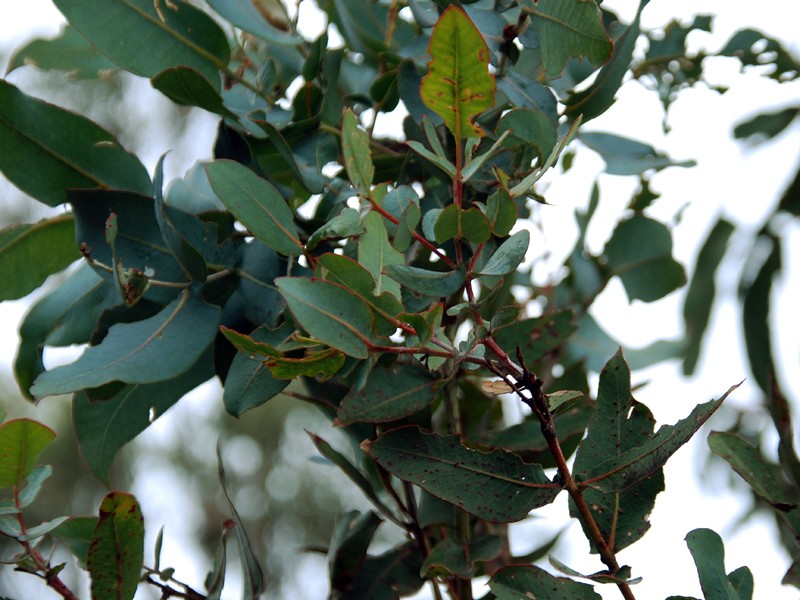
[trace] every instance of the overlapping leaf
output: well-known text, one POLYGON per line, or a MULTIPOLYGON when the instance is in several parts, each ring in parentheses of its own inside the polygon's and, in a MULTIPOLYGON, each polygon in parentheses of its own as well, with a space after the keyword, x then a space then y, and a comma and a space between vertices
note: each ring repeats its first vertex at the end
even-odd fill
POLYGON ((594 591, 591 585, 581 583, 565 578, 558 578, 537 567, 529 566, 510 566, 499 570, 492 578, 489 583, 489 587, 497 600, 519 600, 523 598, 540 597, 550 600, 600 600, 601 596, 594 591))
MULTIPOLYGON (((587 435, 578 449, 573 470, 576 479, 586 479, 599 463, 615 460, 622 455, 648 443, 653 437, 655 420, 647 407, 635 401, 631 393, 630 372, 620 350, 606 365, 601 372, 596 409, 589 422, 587 435)), ((650 527, 649 516, 654 506, 657 494, 664 490, 664 478, 659 465, 654 465, 646 481, 642 478, 631 483, 623 494, 620 489, 602 490, 588 489, 584 491, 584 499, 589 506, 595 521, 603 536, 616 552, 639 540, 650 527)), ((577 518, 579 514, 576 506, 570 502, 570 514, 577 518)), ((598 551, 593 543, 593 552, 598 551)))
POLYGON ((276 284, 292 313, 303 328, 318 340, 355 358, 368 358, 368 344, 372 336, 373 320, 369 307, 356 294, 344 287, 331 282, 311 278, 283 277, 276 280, 276 284))
POLYGON ((338 410, 338 420, 343 426, 357 421, 375 423, 393 421, 412 414, 428 406, 434 397, 434 389, 439 377, 419 365, 410 365, 396 364, 388 368, 376 368, 371 371, 364 387, 358 390, 352 390, 343 398, 338 410))
POLYGON ((28 96, 4 80, 0 80, 0 170, 14 185, 41 202, 53 206, 67 201, 66 190, 72 188, 112 188, 149 194, 152 190, 150 179, 144 167, 138 159, 124 150, 110 133, 86 118, 28 96))
POLYGON ((30 224, 19 224, 0 230, 0 271, 3 275, 0 285, 0 301, 21 298, 40 286, 49 275, 62 270, 79 257, 77 246, 74 238, 74 225, 72 216, 67 214, 30 224))
POLYGON ((219 70, 227 67, 230 51, 226 35, 208 14, 181 0, 160 3, 148 0, 56 0, 55 4, 69 22, 110 59, 121 67, 135 74, 150 78, 170 67, 187 66, 197 70, 219 90, 221 83, 219 70))
POLYGON ((113 459, 121 448, 136 437, 187 393, 213 376, 212 352, 209 348, 200 359, 183 374, 165 381, 147 384, 131 384, 123 386, 110 397, 99 401, 92 401, 85 391, 74 395, 72 405, 72 418, 75 434, 83 460, 100 481, 108 485, 108 475, 113 459))
POLYGON ((167 380, 188 370, 199 358, 213 340, 220 320, 220 308, 204 303, 198 292, 187 290, 154 316, 131 324, 120 324, 112 326, 107 336, 100 345, 89 347, 77 361, 48 371, 39 376, 31 389, 31 393, 38 398, 55 394, 63 394, 96 387, 115 381, 136 384, 144 384, 167 380))
POLYGON ((486 521, 507 523, 522 520, 531 510, 551 503, 562 488, 559 484, 549 481, 539 465, 526 464, 514 454, 500 450, 487 453, 469 449, 461 444, 458 436, 422 433, 417 427, 405 427, 386 432, 376 440, 363 442, 362 448, 385 469, 397 477, 410 482, 486 521))
POLYGON ((218 160, 206 165, 206 171, 212 188, 226 206, 260 241, 281 254, 296 256, 303 254, 303 246, 296 233, 291 209, 275 187, 239 163, 228 160, 218 160))
POLYGON ((19 484, 33 469, 40 453, 55 439, 56 435, 51 429, 35 421, 28 419, 14 419, 0 425, 0 455, 3 459, 0 463, 0 488, 19 484))
POLYGON ((603 27, 601 13, 596 3, 591 0, 539 0, 535 2, 528 0, 525 4, 528 11, 532 13, 534 26, 538 34, 542 50, 542 59, 547 79, 553 79, 559 77, 570 58, 586 57, 594 67, 598 67, 611 57, 612 45, 603 27))

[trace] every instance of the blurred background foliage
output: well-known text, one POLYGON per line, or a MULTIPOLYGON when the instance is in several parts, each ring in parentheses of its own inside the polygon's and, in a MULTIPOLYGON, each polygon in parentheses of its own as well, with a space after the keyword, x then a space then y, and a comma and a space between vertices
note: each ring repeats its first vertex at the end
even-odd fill
MULTIPOLYGON (((185 512, 185 523, 165 523, 167 541, 171 530, 181 531, 185 552, 196 564, 209 564, 228 510, 217 481, 214 447, 218 437, 223 442, 223 459, 234 454, 237 460, 226 461, 233 498, 259 556, 266 557, 265 574, 270 587, 267 596, 288 598, 310 593, 307 573, 324 569, 325 559, 317 550, 326 548, 336 517, 348 509, 365 507, 367 503, 334 469, 309 459, 315 452, 302 432, 328 423, 312 406, 282 394, 238 421, 224 411, 219 386, 205 386, 173 409, 175 419, 191 421, 189 427, 154 427, 123 450, 115 461, 112 477, 116 488, 132 490, 140 498, 159 496, 168 484, 172 503, 179 492, 185 512)), ((728 266, 724 276, 736 278, 748 359, 762 395, 746 410, 723 407, 730 429, 760 448, 766 459, 785 470, 787 484, 798 485, 787 467, 793 460, 791 423, 787 432, 787 406, 798 401, 796 390, 783 390, 775 375, 772 307, 775 282, 794 266, 786 240, 800 213, 800 170, 779 199, 756 199, 775 205, 761 224, 746 227, 720 219, 701 248, 693 269, 684 307, 690 349, 683 361, 685 375, 694 373, 713 305, 715 272, 732 237, 750 249, 746 263, 728 266), (775 452, 776 436, 765 414, 770 413, 780 432, 780 456, 775 452)), ((198 110, 179 106, 150 90, 148 82, 121 72, 95 79, 68 78, 61 73, 27 68, 17 74, 28 93, 88 116, 113 134, 123 146, 151 165, 164 150, 173 150, 170 165, 188 165, 198 156, 197 148, 208 148, 213 140, 197 135, 214 135, 213 117, 198 110)), ((18 396, 14 381, 0 381, 0 403, 9 414, 40 419, 60 434, 42 458, 55 469, 46 490, 28 514, 31 522, 43 521, 58 514, 88 514, 93 512, 106 490, 86 469, 72 468, 79 460, 66 403, 50 400, 35 408, 18 396)), ((703 53, 687 54, 685 40, 690 31, 711 27, 711 18, 699 17, 690 24, 673 23, 649 35, 649 48, 633 72, 644 86, 656 92, 664 107, 664 127, 668 124, 667 111, 681 90, 702 80, 703 53)), ((764 111, 732 125, 734 137, 753 146, 787 133, 797 138, 796 120, 800 104, 764 111)), ((764 71, 764 75, 786 84, 797 77, 797 59, 785 48, 764 43, 763 52, 739 56, 743 63, 764 71)), ((25 197, 6 182, 1 182, 0 223, 31 222, 48 214, 43 204, 19 201, 25 197)), ((742 490, 750 490, 728 470, 712 469, 718 461, 709 453, 706 463, 697 466, 706 482, 722 479, 742 490)), ((24 580, 5 568, 0 571, 0 589, 12 596, 24 580)), ((753 493, 750 513, 770 508, 753 493)), ((788 533, 781 539, 791 554, 796 553, 796 540, 788 533)), ((648 202, 648 180, 640 181, 639 202, 648 202)), ((6 64, 13 49, 0 46, 0 64, 6 64)), ((733 39, 720 55, 737 53, 733 39)), ((0 545, 0 557, 11 550, 0 545)))

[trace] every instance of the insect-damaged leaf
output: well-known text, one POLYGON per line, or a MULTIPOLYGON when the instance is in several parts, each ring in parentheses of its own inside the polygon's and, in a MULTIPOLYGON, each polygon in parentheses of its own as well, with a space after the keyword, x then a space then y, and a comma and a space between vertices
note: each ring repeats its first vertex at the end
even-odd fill
POLYGON ((600 600, 601 596, 594 591, 591 585, 581 583, 565 578, 555 577, 542 569, 532 566, 509 566, 498 571, 489 582, 489 587, 497 600, 519 600, 523 598, 546 598, 550 600, 600 600))
POLYGON ((353 357, 362 359, 368 356, 367 343, 372 335, 373 319, 369 308, 363 300, 345 287, 324 280, 308 278, 282 277, 275 281, 289 308, 301 326, 316 339, 353 357))
MULTIPOLYGON (((647 407, 635 401, 631 395, 630 372, 620 350, 601 370, 597 406, 589 422, 587 436, 579 447, 576 457, 574 471, 576 478, 582 479, 598 463, 623 454, 630 449, 643 444, 652 437, 655 421, 647 407)), ((649 516, 653 508, 657 494, 664 490, 664 478, 660 469, 654 469, 653 476, 632 488, 629 493, 605 493, 592 489, 584 490, 584 497, 604 538, 613 542, 615 550, 620 550, 640 539, 650 527, 649 516)), ((578 517, 577 507, 570 501, 570 515, 578 517)), ((594 544, 591 551, 596 552, 594 544)))
POLYGON ((136 500, 132 495, 120 492, 112 492, 105 496, 100 506, 98 521, 90 540, 87 565, 92 580, 91 587, 92 598, 104 598, 118 600, 131 600, 135 595, 143 562, 144 525, 141 510, 136 500))
POLYGON ((483 37, 464 11, 452 4, 441 16, 433 30, 428 50, 432 58, 427 75, 422 79, 420 94, 425 105, 442 117, 458 143, 464 138, 484 136, 482 129, 472 122, 476 115, 494 106, 495 80, 488 70, 489 52, 483 37))
POLYGON ((434 386, 439 381, 438 377, 420 365, 408 365, 396 364, 391 367, 373 369, 370 373, 365 386, 359 390, 351 390, 343 399, 338 410, 338 420, 343 426, 356 422, 365 422, 376 423, 392 421, 412 414, 428 406, 434 397, 434 386))
POLYGON ((130 324, 123 323, 112 326, 102 343, 88 348, 76 362, 42 373, 33 384, 30 392, 37 397, 68 393, 96 387, 115 381, 142 384, 166 380, 186 371, 195 363, 213 340, 220 320, 220 308, 204 303, 197 289, 186 289, 180 296, 152 317, 130 324))
POLYGON ((560 484, 549 481, 539 465, 526 464, 517 455, 501 450, 486 453, 470 449, 462 445, 457 435, 443 435, 422 432, 416 427, 405 427, 388 431, 376 440, 362 442, 362 449, 393 475, 410 482, 488 522, 512 522, 522 520, 531 510, 551 503, 561 489, 560 484))
POLYGON ((589 425, 589 433, 579 449, 576 459, 575 474, 582 482, 603 493, 624 492, 655 474, 673 453, 686 443, 738 385, 733 386, 719 399, 698 405, 689 416, 673 425, 662 426, 654 435, 645 434, 644 429, 638 429, 628 436, 631 440, 624 440, 619 436, 626 426, 626 406, 635 408, 631 420, 636 416, 636 407, 641 406, 630 397, 630 373, 620 351, 609 362, 601 374, 597 413, 589 425))

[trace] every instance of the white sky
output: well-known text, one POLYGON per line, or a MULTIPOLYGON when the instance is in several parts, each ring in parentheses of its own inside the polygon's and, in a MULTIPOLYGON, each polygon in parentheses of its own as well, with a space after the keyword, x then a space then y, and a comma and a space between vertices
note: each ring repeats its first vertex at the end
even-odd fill
MULTIPOLYGON (((660 128, 662 115, 656 97, 633 82, 620 91, 618 103, 590 128, 626 135, 652 144, 677 159, 696 159, 698 166, 692 169, 671 168, 654 176, 652 187, 663 195, 648 213, 669 223, 684 203, 691 203, 674 232, 676 258, 691 266, 699 244, 719 213, 741 224, 757 224, 771 209, 798 164, 798 123, 772 143, 755 149, 730 141, 732 125, 765 108, 781 108, 800 99, 800 84, 779 85, 757 76, 740 77, 733 61, 707 61, 707 73, 716 82, 731 85, 730 91, 721 96, 702 87, 683 92, 669 114, 672 131, 666 138, 660 128)), ((620 554, 620 562, 632 565, 634 575, 646 578, 634 591, 641 600, 676 594, 700 596, 694 566, 683 538, 694 527, 712 527, 725 538, 728 571, 745 564, 752 568, 756 582, 756 598, 786 599, 799 597, 796 589, 779 585, 790 560, 775 548, 775 533, 768 518, 752 519, 744 527, 734 525, 745 509, 742 499, 720 484, 718 495, 700 487, 695 480, 698 459, 708 452, 703 433, 666 465, 667 490, 659 496, 652 518, 653 528, 641 541, 620 554)), ((697 376, 685 381, 676 364, 666 364, 634 374, 634 383, 651 382, 635 395, 652 409, 659 423, 672 423, 688 414, 695 404, 720 395, 731 385, 749 376, 743 355, 736 296, 735 261, 729 261, 718 280, 718 291, 729 298, 717 308, 697 376)), ((714 34, 693 33, 690 42, 712 50, 720 48, 734 30, 747 26, 761 29, 782 41, 800 57, 800 3, 790 0, 765 0, 757 4, 740 0, 653 0, 642 15, 644 28, 658 27, 677 17, 687 23, 695 14, 715 13, 714 34)), ((615 281, 596 303, 593 311, 606 329, 626 345, 641 347, 657 339, 681 336, 680 308, 683 291, 657 303, 628 305, 622 286, 615 281)), ((549 248, 554 251, 554 265, 574 243, 573 208, 585 206, 596 175, 602 171, 603 163, 593 152, 580 152, 573 171, 565 178, 549 178, 548 200, 554 205, 541 209, 549 248)), ((798 324, 795 316, 800 284, 788 258, 800 253, 800 225, 788 224, 785 267, 776 296, 779 311, 773 315, 784 389, 800 390, 798 324)), ((53 35, 59 28, 60 16, 48 0, 30 0, 24 3, 0 0, 0 45, 13 48, 32 35, 53 35)), ((597 252, 602 248, 636 184, 634 179, 603 175, 600 208, 589 232, 589 246, 597 252)), ((27 301, 0 304, 0 369, 5 380, 10 381, 17 326, 27 306, 27 301)), ((589 557, 578 525, 573 523, 557 552, 558 558, 576 569, 590 572, 601 569, 599 561, 589 557)), ((535 546, 530 523, 512 528, 512 540, 522 551, 535 546)), ((758 396, 752 383, 746 382, 729 402, 749 407, 758 396)), ((541 514, 552 515, 555 530, 566 521, 565 493, 561 499, 541 514)), ((157 422, 161 432, 188 416, 179 406, 157 422)), ((638 4, 631 0, 605 1, 629 20, 638 4)), ((164 505, 148 509, 148 497, 141 497, 149 522, 167 520, 164 505)), ((615 588, 597 588, 604 598, 619 598, 615 588)), ((210 156, 208 147, 198 148, 198 159, 210 156)), ((748 249, 738 244, 739 256, 748 249)))

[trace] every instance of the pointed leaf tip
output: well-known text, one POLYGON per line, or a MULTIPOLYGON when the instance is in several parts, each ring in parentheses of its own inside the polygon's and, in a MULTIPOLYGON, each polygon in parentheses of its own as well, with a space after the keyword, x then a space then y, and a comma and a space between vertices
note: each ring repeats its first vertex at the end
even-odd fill
POLYGON ((428 74, 421 80, 420 93, 424 104, 442 117, 457 141, 467 138, 484 136, 483 130, 473 122, 476 115, 494 106, 495 78, 489 72, 489 50, 481 34, 464 11, 452 4, 441 16, 433 30, 428 48, 431 58, 428 74))

